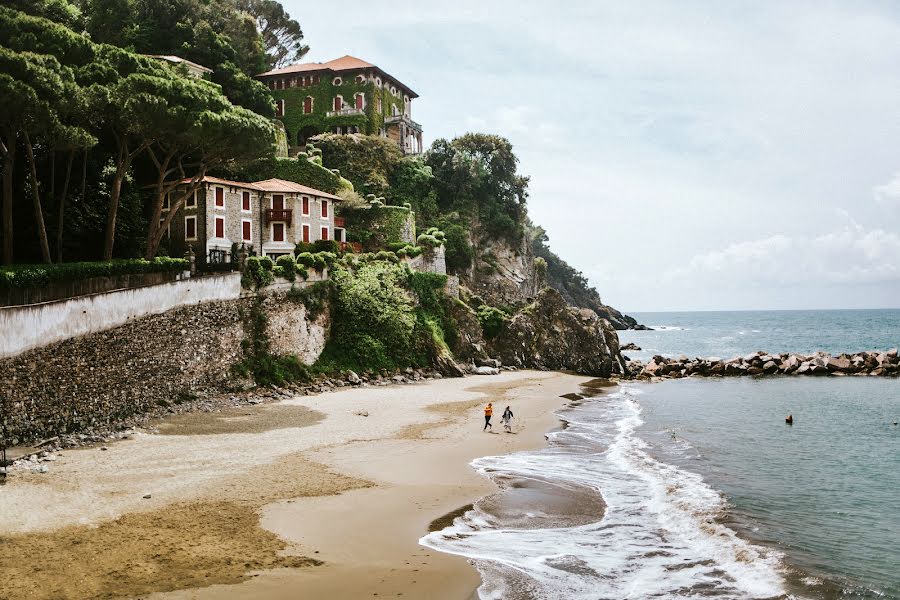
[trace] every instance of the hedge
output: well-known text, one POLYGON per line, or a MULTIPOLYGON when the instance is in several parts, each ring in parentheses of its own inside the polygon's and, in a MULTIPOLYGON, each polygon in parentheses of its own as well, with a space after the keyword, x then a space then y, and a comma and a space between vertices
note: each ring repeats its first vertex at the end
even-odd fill
POLYGON ((52 282, 73 281, 96 277, 162 272, 171 272, 184 271, 190 269, 188 260, 182 258, 158 257, 150 261, 143 259, 130 259, 99 262, 75 262, 71 263, 14 265, 7 267, 0 267, 0 288, 17 288, 38 287, 52 282))

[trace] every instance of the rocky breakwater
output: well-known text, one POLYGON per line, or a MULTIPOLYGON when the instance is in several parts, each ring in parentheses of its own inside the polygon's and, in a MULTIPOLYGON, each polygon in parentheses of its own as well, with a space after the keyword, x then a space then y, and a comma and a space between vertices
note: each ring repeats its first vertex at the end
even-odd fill
POLYGON ((836 355, 820 352, 810 355, 791 353, 772 354, 759 352, 726 360, 715 358, 699 358, 654 356, 652 360, 645 365, 639 361, 628 361, 629 372, 640 378, 678 378, 694 376, 755 376, 778 375, 839 376, 896 376, 900 375, 900 360, 897 349, 886 351, 847 353, 836 355))
POLYGON ((545 288, 537 296, 535 301, 513 316, 499 334, 488 343, 491 355, 499 358, 504 365, 522 368, 532 368, 548 370, 570 370, 582 374, 603 377, 625 372, 625 362, 620 353, 618 336, 612 325, 592 310, 570 307, 556 289, 545 288))

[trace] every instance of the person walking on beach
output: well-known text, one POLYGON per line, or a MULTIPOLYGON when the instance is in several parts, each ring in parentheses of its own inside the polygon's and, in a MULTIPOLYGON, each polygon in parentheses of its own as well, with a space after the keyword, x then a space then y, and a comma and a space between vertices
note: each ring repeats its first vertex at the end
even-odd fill
POLYGON ((506 432, 511 433, 511 421, 514 416, 509 406, 507 406, 502 416, 502 421, 504 428, 506 432))
POLYGON ((490 422, 493 412, 492 403, 488 403, 484 409, 485 424, 483 430, 484 432, 489 427, 493 428, 490 422))

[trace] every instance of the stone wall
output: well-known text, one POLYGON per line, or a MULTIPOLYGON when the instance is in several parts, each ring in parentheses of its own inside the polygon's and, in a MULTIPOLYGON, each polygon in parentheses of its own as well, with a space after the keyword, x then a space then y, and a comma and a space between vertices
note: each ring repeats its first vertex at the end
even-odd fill
MULTIPOLYGON (((49 344, 0 361, 0 402, 12 443, 26 443, 68 432, 105 428, 157 407, 185 401, 199 395, 211 395, 250 384, 233 375, 232 366, 244 359, 241 342, 250 334, 249 319, 255 298, 245 297, 231 300, 201 303, 131 320, 121 326, 49 344)), ((267 295, 263 301, 273 353, 294 354, 310 364, 319 356, 327 334, 327 315, 320 316, 312 322, 306 322, 306 308, 283 293, 267 295)))
POLYGON ((418 271, 434 273, 443 275, 447 274, 445 254, 445 246, 439 246, 433 249, 426 249, 418 256, 406 259, 407 264, 413 269, 418 271))
POLYGON ((185 280, 133 289, 122 290, 34 305, 6 307, 0 308, 0 358, 12 356, 30 349, 119 326, 130 320, 164 312, 177 307, 211 301, 236 299, 241 295, 240 274, 230 273, 185 280))

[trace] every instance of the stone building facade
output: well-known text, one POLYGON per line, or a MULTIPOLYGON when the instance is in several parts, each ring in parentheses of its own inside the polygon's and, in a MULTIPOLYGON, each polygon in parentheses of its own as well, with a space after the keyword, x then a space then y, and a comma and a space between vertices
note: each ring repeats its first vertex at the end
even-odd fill
MULTIPOLYGON (((200 186, 179 210, 179 214, 172 220, 166 241, 171 255, 182 255, 190 245, 196 255, 203 257, 209 262, 230 262, 233 245, 242 245, 260 255, 277 256, 293 253, 297 242, 314 242, 320 239, 346 241, 342 219, 334 214, 340 197, 293 182, 277 179, 271 179, 257 182, 238 182, 208 176, 201 181, 200 186)), ((170 210, 168 200, 164 205, 164 211, 170 210)))
POLYGON ((327 132, 343 134, 356 133, 386 137, 396 142, 404 153, 414 154, 423 152, 422 125, 412 120, 412 101, 419 96, 410 88, 375 65, 351 56, 346 56, 324 63, 301 63, 263 73, 257 76, 271 90, 276 102, 276 116, 284 123, 290 146, 303 148, 310 137, 327 132))

